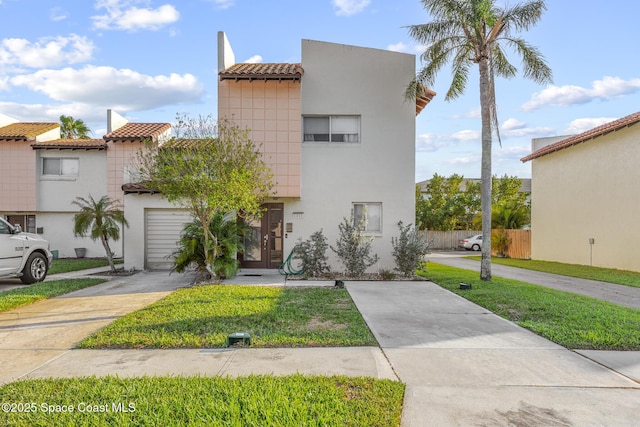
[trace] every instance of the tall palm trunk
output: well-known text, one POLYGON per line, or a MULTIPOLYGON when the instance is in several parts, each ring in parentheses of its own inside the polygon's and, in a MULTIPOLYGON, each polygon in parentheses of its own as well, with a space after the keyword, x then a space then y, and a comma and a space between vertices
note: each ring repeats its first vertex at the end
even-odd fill
POLYGON ((491 110, 493 101, 492 96, 488 63, 488 59, 481 59, 479 63, 481 116, 482 126, 481 132, 482 146, 481 175, 481 202, 482 224, 482 246, 481 269, 480 274, 481 280, 489 281, 492 279, 491 266, 491 256, 492 192, 492 123, 491 110))

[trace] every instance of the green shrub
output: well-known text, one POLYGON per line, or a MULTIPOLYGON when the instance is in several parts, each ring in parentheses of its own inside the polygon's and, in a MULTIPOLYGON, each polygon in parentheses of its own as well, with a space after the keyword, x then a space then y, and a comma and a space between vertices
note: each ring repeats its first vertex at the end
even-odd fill
POLYGON ((398 224, 400 231, 400 237, 392 237, 393 255, 396 265, 396 270, 406 276, 412 276, 418 268, 421 260, 423 256, 429 253, 429 246, 427 241, 420 235, 416 231, 411 224, 404 226, 402 220, 398 224))
POLYGON ((339 226, 339 237, 336 242, 336 247, 330 246, 331 250, 335 252, 345 267, 345 273, 349 276, 354 277, 361 276, 366 270, 370 266, 376 263, 379 259, 377 254, 371 255, 371 247, 373 239, 362 234, 365 227, 362 220, 360 224, 356 224, 345 217, 343 222, 339 226))
POLYGON ((295 248, 294 257, 300 260, 302 265, 302 269, 306 277, 319 277, 330 271, 327 261, 328 259, 326 252, 329 246, 327 242, 327 238, 323 235, 322 229, 315 232, 306 240, 299 243, 295 248))
MULTIPOLYGON (((242 238, 245 228, 237 223, 234 216, 218 212, 213 217, 209 227, 212 235, 216 238, 215 244, 217 256, 213 264, 213 270, 217 278, 229 278, 235 276, 240 263, 237 259, 237 253, 243 251, 242 238)), ((194 219, 191 223, 186 224, 181 234, 178 249, 173 253, 174 261, 174 271, 182 272, 193 266, 201 275, 209 276, 205 258, 203 227, 198 219, 194 219)))

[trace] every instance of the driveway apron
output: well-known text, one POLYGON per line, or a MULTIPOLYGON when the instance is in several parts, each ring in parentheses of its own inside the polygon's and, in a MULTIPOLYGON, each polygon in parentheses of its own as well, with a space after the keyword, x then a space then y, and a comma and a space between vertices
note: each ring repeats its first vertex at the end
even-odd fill
POLYGON ((607 425, 626 426, 637 425, 640 408, 640 384, 584 357, 538 336, 430 282, 347 282, 347 288, 400 380, 407 384, 402 426, 495 425, 555 425, 570 426, 607 425))
POLYGON ((80 290, 58 297, 46 300, 0 314, 0 385, 9 382, 56 358, 68 353, 73 346, 87 336, 110 323, 117 318, 157 301, 172 291, 189 283, 187 276, 174 274, 170 275, 166 272, 142 272, 130 277, 114 279, 102 284, 80 290))

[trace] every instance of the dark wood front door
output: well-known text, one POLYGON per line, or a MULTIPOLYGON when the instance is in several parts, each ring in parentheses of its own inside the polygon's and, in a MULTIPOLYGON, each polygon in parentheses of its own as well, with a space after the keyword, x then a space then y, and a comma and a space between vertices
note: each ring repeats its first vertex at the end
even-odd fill
POLYGON ((241 264, 242 268, 277 268, 283 263, 283 204, 279 203, 271 203, 263 205, 264 212, 262 217, 247 223, 249 229, 244 240, 244 252, 241 256, 241 264))

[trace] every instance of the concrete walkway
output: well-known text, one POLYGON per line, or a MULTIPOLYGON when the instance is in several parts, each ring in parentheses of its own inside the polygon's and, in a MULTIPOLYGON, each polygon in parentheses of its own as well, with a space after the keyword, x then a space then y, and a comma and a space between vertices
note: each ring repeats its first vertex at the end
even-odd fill
MULTIPOLYGON (((615 304, 632 308, 640 309, 640 288, 584 279, 576 278, 506 266, 492 263, 492 276, 518 280, 551 288, 583 295, 611 302, 615 304)), ((427 256, 427 260, 445 265, 480 272, 480 262, 464 257, 474 254, 464 251, 450 251, 448 252, 435 252, 427 256)))
MULTIPOLYGON (((346 282, 347 289, 379 342, 381 347, 298 349, 137 350, 70 350, 78 341, 122 315, 152 303, 173 290, 188 284, 188 277, 160 272, 143 272, 12 311, 0 314, 0 384, 20 378, 34 378, 116 374, 122 376, 159 375, 246 375, 250 373, 287 374, 291 373, 363 375, 381 378, 398 378, 407 384, 402 426, 496 425, 548 426, 637 425, 640 408, 640 374, 633 380, 633 366, 618 366, 611 369, 541 338, 430 282, 346 282)), ((282 286, 285 282, 266 273, 260 276, 241 275, 234 281, 246 284, 282 286)), ((285 285, 298 285, 302 282, 289 281, 285 285)))

